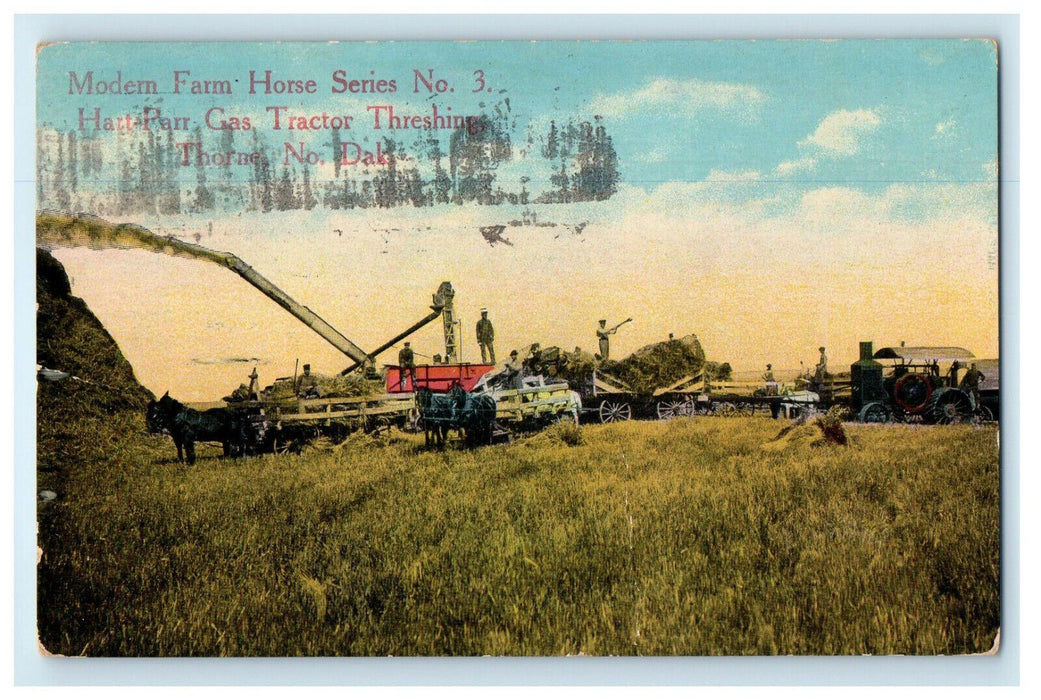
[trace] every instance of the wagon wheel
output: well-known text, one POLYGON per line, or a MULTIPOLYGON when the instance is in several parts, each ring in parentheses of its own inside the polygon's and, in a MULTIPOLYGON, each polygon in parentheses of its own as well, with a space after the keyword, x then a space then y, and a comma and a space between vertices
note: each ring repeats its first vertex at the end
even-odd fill
POLYGON ((980 406, 974 416, 974 421, 979 423, 994 422, 995 420, 993 413, 989 407, 985 406, 980 406))
POLYGON ((302 448, 302 441, 296 438, 275 438, 272 444, 272 452, 277 455, 298 454, 302 448))
POLYGON ((891 414, 887 406, 880 402, 871 402, 864 406, 859 413, 858 420, 865 423, 884 423, 889 422, 891 418, 891 414))
POLYGON ((756 405, 754 402, 747 401, 749 402, 741 402, 737 404, 736 409, 738 415, 749 416, 755 415, 756 405))
POLYGON ((572 424, 578 427, 579 423, 579 416, 577 411, 567 410, 554 414, 551 420, 551 424, 572 424))
POLYGON ((265 447, 270 449, 271 453, 276 454, 284 454, 288 452, 288 446, 290 441, 284 436, 283 432, 280 428, 276 428, 268 436, 265 447))
POLYGON ((384 432, 388 431, 392 426, 391 419, 385 415, 380 415, 370 419, 367 424, 367 432, 378 436, 384 432))
POLYGON ((682 416, 686 416, 691 415, 691 408, 688 401, 684 399, 671 399, 657 402, 656 410, 658 418, 664 420, 682 416))
POLYGON ((274 441, 274 452, 277 454, 287 454, 289 453, 298 454, 312 441, 322 436, 322 431, 318 426, 308 425, 294 428, 288 431, 283 431, 281 435, 276 437, 274 441))
POLYGON ((730 402, 724 402, 719 404, 715 407, 714 414, 723 417, 731 417, 737 415, 737 408, 735 404, 730 402))
POLYGON ((972 414, 971 401, 966 393, 955 390, 944 392, 934 399, 928 411, 930 421, 937 424, 949 424, 965 422, 972 414))
POLYGON ((599 416, 601 423, 609 423, 619 421, 626 421, 630 419, 632 415, 632 409, 629 403, 623 401, 606 399, 600 403, 599 412, 599 416))

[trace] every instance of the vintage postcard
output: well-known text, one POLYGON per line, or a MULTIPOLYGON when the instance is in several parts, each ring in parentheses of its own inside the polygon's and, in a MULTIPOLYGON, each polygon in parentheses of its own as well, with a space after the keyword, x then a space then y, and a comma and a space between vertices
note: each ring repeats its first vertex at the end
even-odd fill
POLYGON ((603 41, 595 42, 50 43, 38 46, 36 149, 38 636, 43 653, 69 657, 958 655, 993 653, 1000 645, 998 46, 987 38, 934 40, 603 41))

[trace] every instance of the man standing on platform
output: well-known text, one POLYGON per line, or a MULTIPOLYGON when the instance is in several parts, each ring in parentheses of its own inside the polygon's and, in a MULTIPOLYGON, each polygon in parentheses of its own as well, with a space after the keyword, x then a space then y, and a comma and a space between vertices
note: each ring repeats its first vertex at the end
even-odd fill
POLYGON ((482 364, 488 364, 490 358, 490 364, 494 365, 496 361, 494 347, 494 329, 492 323, 488 318, 488 312, 486 308, 481 308, 481 319, 476 323, 476 334, 478 343, 480 347, 482 360, 482 364))
POLYGON ((414 351, 411 349, 410 342, 405 342, 403 347, 399 352, 398 360, 400 375, 400 390, 404 391, 406 386, 405 376, 407 372, 411 379, 410 391, 415 391, 415 360, 414 351))
POLYGON ((599 326, 596 330, 599 346, 599 361, 609 361, 609 355, 610 341, 609 336, 617 331, 624 324, 633 320, 628 318, 616 326, 609 329, 606 326, 606 319, 599 320, 599 326))

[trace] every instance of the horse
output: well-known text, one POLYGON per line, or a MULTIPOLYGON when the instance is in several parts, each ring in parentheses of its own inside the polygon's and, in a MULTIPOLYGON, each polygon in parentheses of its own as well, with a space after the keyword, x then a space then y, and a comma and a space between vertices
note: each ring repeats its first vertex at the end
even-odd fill
POLYGON ((457 407, 457 424, 463 430, 467 443, 472 446, 491 444, 494 424, 497 412, 497 403, 490 394, 466 392, 457 386, 458 392, 454 394, 457 407))
POLYGON ((416 399, 423 421, 427 445, 443 446, 449 429, 461 430, 470 446, 486 444, 491 442, 497 408, 495 399, 487 394, 466 391, 456 383, 446 394, 435 394, 428 389, 422 388, 416 393, 416 399))
POLYGON ((221 442, 226 457, 241 457, 250 443, 251 422, 246 417, 224 408, 215 408, 201 412, 187 407, 169 396, 168 391, 157 401, 150 401, 146 411, 146 422, 149 432, 155 435, 170 435, 177 447, 178 461, 192 465, 196 462, 195 441, 221 442))
POLYGON ((453 420, 453 413, 454 403, 446 400, 445 395, 435 395, 429 388, 423 387, 416 391, 416 399, 422 425, 424 430, 425 444, 428 447, 432 446, 443 447, 453 420))

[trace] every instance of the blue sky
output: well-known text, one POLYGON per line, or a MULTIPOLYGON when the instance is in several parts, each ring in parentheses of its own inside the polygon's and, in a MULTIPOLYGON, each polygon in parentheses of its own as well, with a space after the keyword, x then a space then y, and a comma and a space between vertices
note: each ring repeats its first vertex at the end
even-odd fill
MULTIPOLYGON (((980 40, 793 41, 217 44, 73 44, 48 47, 39 56, 39 125, 68 130, 82 105, 117 115, 151 106, 198 121, 211 105, 255 120, 269 145, 278 145, 288 133, 271 131, 264 107, 281 104, 304 113, 354 114, 363 121, 367 104, 389 104, 410 114, 451 106, 455 114, 481 113, 509 100, 515 161, 496 168, 496 182, 506 187, 536 165, 551 174, 548 161, 521 158, 528 132, 543 135, 551 121, 602 119, 617 152, 623 181, 609 201, 532 205, 539 221, 556 227, 510 227, 511 246, 487 247, 477 228, 526 217, 528 205, 446 205, 418 208, 145 215, 137 222, 162 235, 205 236, 209 246, 238 253, 305 303, 315 299, 334 326, 365 334, 354 340, 370 347, 401 329, 401 300, 423 299, 445 278, 458 284, 461 313, 473 318, 481 305, 493 308, 504 347, 521 347, 535 340, 564 347, 587 346, 594 319, 635 317, 617 348, 623 355, 672 333, 697 332, 710 355, 747 371, 764 366, 797 369, 822 344, 834 349, 838 366, 855 359, 858 342, 960 345, 988 358, 998 351, 997 67, 994 44, 980 40), (70 96, 68 72, 92 69, 98 79, 153 79, 164 93, 152 96, 70 96), (273 70, 276 78, 316 79, 318 94, 299 97, 247 95, 249 70, 273 70), (332 95, 330 75, 339 68, 353 78, 396 79, 398 92, 380 97, 332 95), (236 80, 233 94, 200 98, 170 93, 174 70, 191 70, 192 78, 236 80), (412 69, 432 70, 457 88, 447 98, 412 93, 412 69), (386 316, 375 317, 359 295, 379 288, 386 316), (351 284, 329 287, 344 269, 352 269, 351 284), (472 94, 477 69, 491 91, 472 94), (536 309, 514 303, 517 298, 533 299, 536 309)), ((159 349, 137 330, 141 319, 126 310, 121 289, 133 288, 122 258, 78 250, 62 258, 87 299, 150 386, 217 392, 212 368, 192 365, 195 356, 311 357, 317 366, 336 367, 339 357, 305 332, 291 355, 247 334, 236 347, 228 333, 206 338, 214 347, 200 348, 197 328, 216 321, 207 316, 163 332, 171 339, 159 349)), ((131 138, 107 154, 106 168, 137 164, 138 149, 131 138)), ((167 279, 169 260, 134 261, 133 278, 167 279)), ((364 123, 345 135, 371 148, 383 134, 364 123)), ((232 299, 237 281, 214 277, 204 284, 207 295, 223 288, 232 299)), ((230 303, 223 328, 242 327, 241 304, 230 303)), ((330 140, 329 132, 317 132, 301 138, 317 149, 330 140)), ((275 307, 251 326, 264 329, 280 321, 275 307)), ((180 177, 187 188, 195 186, 195 169, 186 166, 180 177)), ((438 345, 434 328, 416 347, 438 345)), ((248 148, 252 140, 236 135, 235 146, 248 148)), ((332 177, 329 164, 314 177, 332 177)), ((416 134, 391 133, 411 143, 416 134)), ((133 295, 153 294, 147 284, 133 295)))
MULTIPOLYGON (((787 41, 413 43, 409 42, 284 44, 68 44, 46 48, 39 57, 39 123, 67 129, 74 125, 79 105, 96 106, 119 113, 153 103, 168 113, 188 113, 196 125, 211 104, 261 115, 268 104, 360 114, 373 98, 332 96, 330 74, 340 68, 354 78, 396 78, 399 92, 374 100, 421 112, 434 103, 452 106, 455 113, 475 113, 507 97, 516 120, 515 143, 524 138, 528 122, 543 127, 551 120, 586 119, 601 114, 618 153, 624 182, 650 190, 661 182, 738 179, 767 192, 788 188, 810 189, 832 182, 875 192, 891 183, 992 181, 997 148, 996 50, 991 42, 980 40, 787 41), (165 94, 152 97, 68 95, 68 71, 93 69, 96 77, 153 78, 165 94), (271 68, 279 78, 315 78, 319 93, 300 97, 247 95, 245 86, 249 71, 271 68), (234 95, 197 98, 169 93, 174 68, 192 71, 192 78, 237 80, 234 95), (412 93, 413 69, 433 69, 457 88, 448 98, 412 93), (476 83, 475 70, 482 70, 490 93, 470 94, 476 83)), ((355 134, 372 143, 370 130, 357 129, 355 134)))

